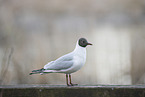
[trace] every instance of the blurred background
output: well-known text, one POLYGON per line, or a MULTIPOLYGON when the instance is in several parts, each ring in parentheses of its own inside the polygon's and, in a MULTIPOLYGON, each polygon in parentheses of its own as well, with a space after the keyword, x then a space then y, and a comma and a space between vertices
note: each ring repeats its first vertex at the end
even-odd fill
POLYGON ((72 74, 73 82, 83 85, 111 84, 129 85, 136 84, 145 84, 145 0, 0 0, 0 68, 0 85, 32 84, 55 84, 53 85, 65 84, 65 74, 30 75, 29 74, 32 70, 41 68, 50 61, 56 59, 61 56, 70 52, 75 48, 76 42, 80 37, 85 37, 94 46, 87 46, 87 59, 86 63, 82 69, 77 72, 72 74))

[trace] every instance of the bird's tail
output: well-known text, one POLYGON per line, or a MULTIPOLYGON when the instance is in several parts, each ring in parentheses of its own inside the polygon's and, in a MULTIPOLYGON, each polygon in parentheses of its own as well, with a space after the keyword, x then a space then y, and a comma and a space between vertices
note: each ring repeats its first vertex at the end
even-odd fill
POLYGON ((43 74, 43 72, 45 69, 43 67, 42 69, 34 70, 30 73, 29 74, 29 75, 36 74, 43 74))

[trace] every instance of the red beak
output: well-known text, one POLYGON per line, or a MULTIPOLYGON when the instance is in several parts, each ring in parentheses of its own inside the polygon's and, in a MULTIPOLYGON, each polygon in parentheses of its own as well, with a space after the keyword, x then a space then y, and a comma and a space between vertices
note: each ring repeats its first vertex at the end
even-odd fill
POLYGON ((93 45, 91 43, 87 43, 87 45, 93 45))

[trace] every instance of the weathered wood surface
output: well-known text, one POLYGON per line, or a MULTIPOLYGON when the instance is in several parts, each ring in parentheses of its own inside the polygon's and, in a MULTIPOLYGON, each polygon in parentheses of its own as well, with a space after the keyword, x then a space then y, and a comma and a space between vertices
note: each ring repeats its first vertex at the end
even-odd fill
POLYGON ((1 86, 0 87, 0 97, 145 97, 145 85, 103 85, 87 86, 88 85, 80 86, 74 86, 56 85, 57 86, 53 85, 3 85, 1 86))

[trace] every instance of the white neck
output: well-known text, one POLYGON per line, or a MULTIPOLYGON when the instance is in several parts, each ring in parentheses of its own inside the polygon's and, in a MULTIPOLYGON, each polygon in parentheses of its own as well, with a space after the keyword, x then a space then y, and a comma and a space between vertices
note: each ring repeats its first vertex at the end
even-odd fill
POLYGON ((78 42, 77 40, 76 46, 73 52, 75 52, 75 54, 77 54, 81 55, 86 56, 86 48, 84 47, 79 46, 78 42))

